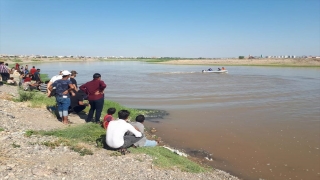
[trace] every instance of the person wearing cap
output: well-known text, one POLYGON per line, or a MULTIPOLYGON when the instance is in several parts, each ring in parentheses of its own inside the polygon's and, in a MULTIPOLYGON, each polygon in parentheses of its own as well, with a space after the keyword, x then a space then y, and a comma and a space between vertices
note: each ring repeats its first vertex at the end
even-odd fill
POLYGON ((66 71, 62 71, 62 79, 58 80, 57 80, 51 85, 50 85, 49 89, 51 92, 54 86, 56 89, 56 95, 55 93, 56 101, 58 106, 58 110, 59 114, 62 119, 62 121, 64 124, 68 124, 68 112, 71 101, 70 100, 70 92, 71 92, 73 96, 75 94, 71 91, 74 89, 74 85, 72 83, 69 79, 69 78, 71 74, 69 71, 65 70, 66 71))
POLYGON ((70 81, 73 82, 71 83, 75 85, 75 90, 78 91, 77 81, 75 80, 76 74, 79 74, 74 70, 71 71, 70 81))
POLYGON ((90 109, 87 117, 86 122, 91 122, 93 117, 94 111, 95 113, 95 123, 100 123, 100 118, 104 103, 104 89, 105 89, 107 85, 101 80, 101 76, 99 73, 95 73, 93 76, 93 80, 86 83, 80 86, 79 89, 80 89, 85 92, 88 96, 89 103, 90 105, 90 109))

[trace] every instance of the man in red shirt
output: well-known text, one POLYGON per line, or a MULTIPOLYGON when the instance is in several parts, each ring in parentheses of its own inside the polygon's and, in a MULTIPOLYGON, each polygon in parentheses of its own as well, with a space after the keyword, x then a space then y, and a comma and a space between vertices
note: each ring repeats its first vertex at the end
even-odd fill
POLYGON ((30 69, 30 72, 33 76, 34 74, 37 70, 35 67, 34 65, 32 69, 30 69))
POLYGON ((100 123, 100 118, 104 103, 104 89, 105 89, 107 85, 101 80, 101 76, 99 73, 95 73, 93 76, 93 80, 86 83, 78 87, 88 95, 89 105, 90 103, 90 108, 89 113, 87 117, 86 122, 91 122, 93 117, 94 111, 95 113, 95 123, 100 123))

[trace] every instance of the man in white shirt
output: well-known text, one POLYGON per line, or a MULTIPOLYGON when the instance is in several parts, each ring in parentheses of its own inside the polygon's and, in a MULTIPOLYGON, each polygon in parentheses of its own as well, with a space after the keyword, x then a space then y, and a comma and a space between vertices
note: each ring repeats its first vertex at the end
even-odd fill
POLYGON ((106 142, 108 146, 115 149, 120 149, 118 150, 122 153, 120 154, 125 154, 127 151, 128 153, 127 148, 131 146, 142 138, 142 133, 138 131, 130 124, 126 122, 130 114, 130 112, 126 110, 119 110, 118 115, 119 119, 110 121, 107 129, 106 136, 106 142), (135 136, 129 135, 125 135, 126 131, 130 131, 135 136))
POLYGON ((47 96, 50 97, 51 91, 50 92, 49 87, 57 80, 62 79, 62 73, 61 75, 62 71, 62 69, 59 73, 59 75, 56 75, 52 77, 47 85, 47 96))

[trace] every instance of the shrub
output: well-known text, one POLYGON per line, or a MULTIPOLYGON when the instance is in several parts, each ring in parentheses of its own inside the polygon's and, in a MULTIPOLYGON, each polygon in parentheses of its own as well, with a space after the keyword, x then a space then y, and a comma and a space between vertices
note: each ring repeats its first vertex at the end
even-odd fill
POLYGON ((19 95, 20 95, 18 99, 18 101, 22 102, 29 101, 33 99, 35 95, 35 92, 29 92, 19 91, 19 95))

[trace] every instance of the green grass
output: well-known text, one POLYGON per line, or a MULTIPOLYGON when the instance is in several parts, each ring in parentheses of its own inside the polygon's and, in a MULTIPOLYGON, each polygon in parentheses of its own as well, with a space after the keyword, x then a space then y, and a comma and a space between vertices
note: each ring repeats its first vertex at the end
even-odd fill
POLYGON ((164 62, 173 60, 175 59, 164 59, 160 58, 158 59, 148 59, 143 61, 151 63, 164 62))
POLYGON ((18 144, 15 144, 15 142, 12 143, 13 148, 19 148, 22 147, 18 144))
POLYGON ((38 108, 42 107, 55 106, 56 103, 55 98, 48 98, 46 95, 46 94, 36 91, 27 91, 19 90, 19 97, 14 101, 23 102, 29 102, 31 106, 31 107, 38 108))
MULTIPOLYGON (((73 150, 77 152, 81 155, 90 155, 94 153, 90 149, 83 145, 83 143, 91 144, 95 144, 99 148, 103 148, 102 142, 105 138, 105 130, 99 125, 92 123, 80 124, 82 125, 73 126, 62 129, 47 131, 36 131, 30 130, 25 133, 26 136, 37 135, 49 136, 53 136, 58 137, 58 140, 51 142, 42 142, 41 144, 49 147, 54 148, 61 145, 68 146, 73 150)), ((166 149, 162 147, 156 147, 150 148, 130 148, 132 153, 143 153, 152 156, 154 160, 153 163, 157 166, 161 168, 169 169, 178 168, 183 171, 196 173, 208 171, 210 169, 203 167, 187 158, 177 155, 166 149)), ((114 152, 110 154, 113 156, 120 156, 120 153, 114 152)))
MULTIPOLYGON (((148 113, 148 111, 146 110, 141 110, 130 108, 128 108, 119 104, 119 103, 113 101, 105 100, 103 109, 102 113, 104 117, 105 114, 107 114, 107 109, 112 107, 116 109, 117 110, 115 114, 113 115, 116 119, 118 116, 118 111, 123 110, 125 109, 129 111, 130 113, 129 119, 132 121, 134 121, 136 116, 140 114, 144 114, 144 115, 148 113)), ((86 108, 87 113, 89 110, 89 108, 86 108)), ((101 118, 103 118, 102 116, 101 118)))
POLYGON ((29 137, 32 135, 53 136, 58 137, 58 140, 57 140, 50 142, 46 141, 41 143, 43 145, 47 146, 51 148, 54 148, 61 145, 66 146, 67 146, 72 150, 79 153, 81 155, 91 155, 93 154, 92 150, 82 143, 92 144, 96 144, 97 139, 99 139, 101 135, 105 135, 105 130, 99 125, 91 123, 86 123, 88 124, 84 124, 76 126, 69 127, 62 129, 47 131, 36 131, 30 130, 26 131, 25 136, 29 137))
MULTIPOLYGON (((60 129, 48 131, 38 131, 30 130, 26 131, 25 136, 29 137, 33 135, 54 136, 59 139, 50 142, 45 141, 40 144, 53 148, 63 145, 63 146, 67 146, 72 150, 79 153, 81 156, 86 155, 90 155, 94 154, 89 145, 95 145, 99 148, 102 148, 105 140, 105 131, 100 125, 92 123, 88 123, 75 126, 70 126, 63 129, 60 129)), ((173 153, 168 150, 161 147, 155 147, 153 148, 145 148, 129 149, 134 153, 143 153, 148 154, 154 158, 154 164, 162 168, 169 168, 167 169, 178 168, 187 172, 204 172, 209 170, 192 161, 187 158, 177 155, 173 153)), ((49 98, 44 94, 40 92, 36 91, 25 91, 19 90, 20 97, 15 101, 25 102, 29 102, 32 107, 43 107, 54 106, 56 103, 54 97, 49 98)), ((136 109, 128 108, 117 103, 109 100, 105 100, 102 114, 102 118, 106 113, 108 108, 113 107, 118 111, 124 109, 130 110, 130 119, 133 121, 138 114, 145 114, 152 113, 156 110, 140 110, 136 109)), ((120 155, 118 152, 114 152, 110 155, 120 155)), ((19 145, 12 144, 16 149, 19 145)), ((114 115, 115 118, 117 118, 117 111, 114 115)), ((87 107, 85 111, 90 110, 87 107)))
POLYGON ((40 74, 40 77, 43 82, 47 81, 51 80, 50 79, 47 74, 40 74))
POLYGON ((10 61, 14 62, 24 62, 20 59, 16 59, 16 58, 10 61))
POLYGON ((196 173, 205 172, 210 170, 204 167, 203 167, 187 158, 178 155, 173 153, 170 151, 162 147, 158 146, 157 147, 153 147, 133 148, 130 149, 132 153, 144 153, 149 155, 153 157, 153 163, 159 167, 167 169, 176 168, 178 168, 183 171, 188 172, 196 173))
POLYGON ((5 129, 0 127, 0 132, 5 130, 5 129))
POLYGON ((50 136, 54 136, 72 140, 78 142, 95 143, 98 138, 100 138, 101 135, 105 134, 105 131, 100 125, 92 123, 85 123, 87 124, 83 124, 75 126, 68 127, 64 129, 53 130, 49 131, 33 131, 27 134, 37 134, 50 136))

